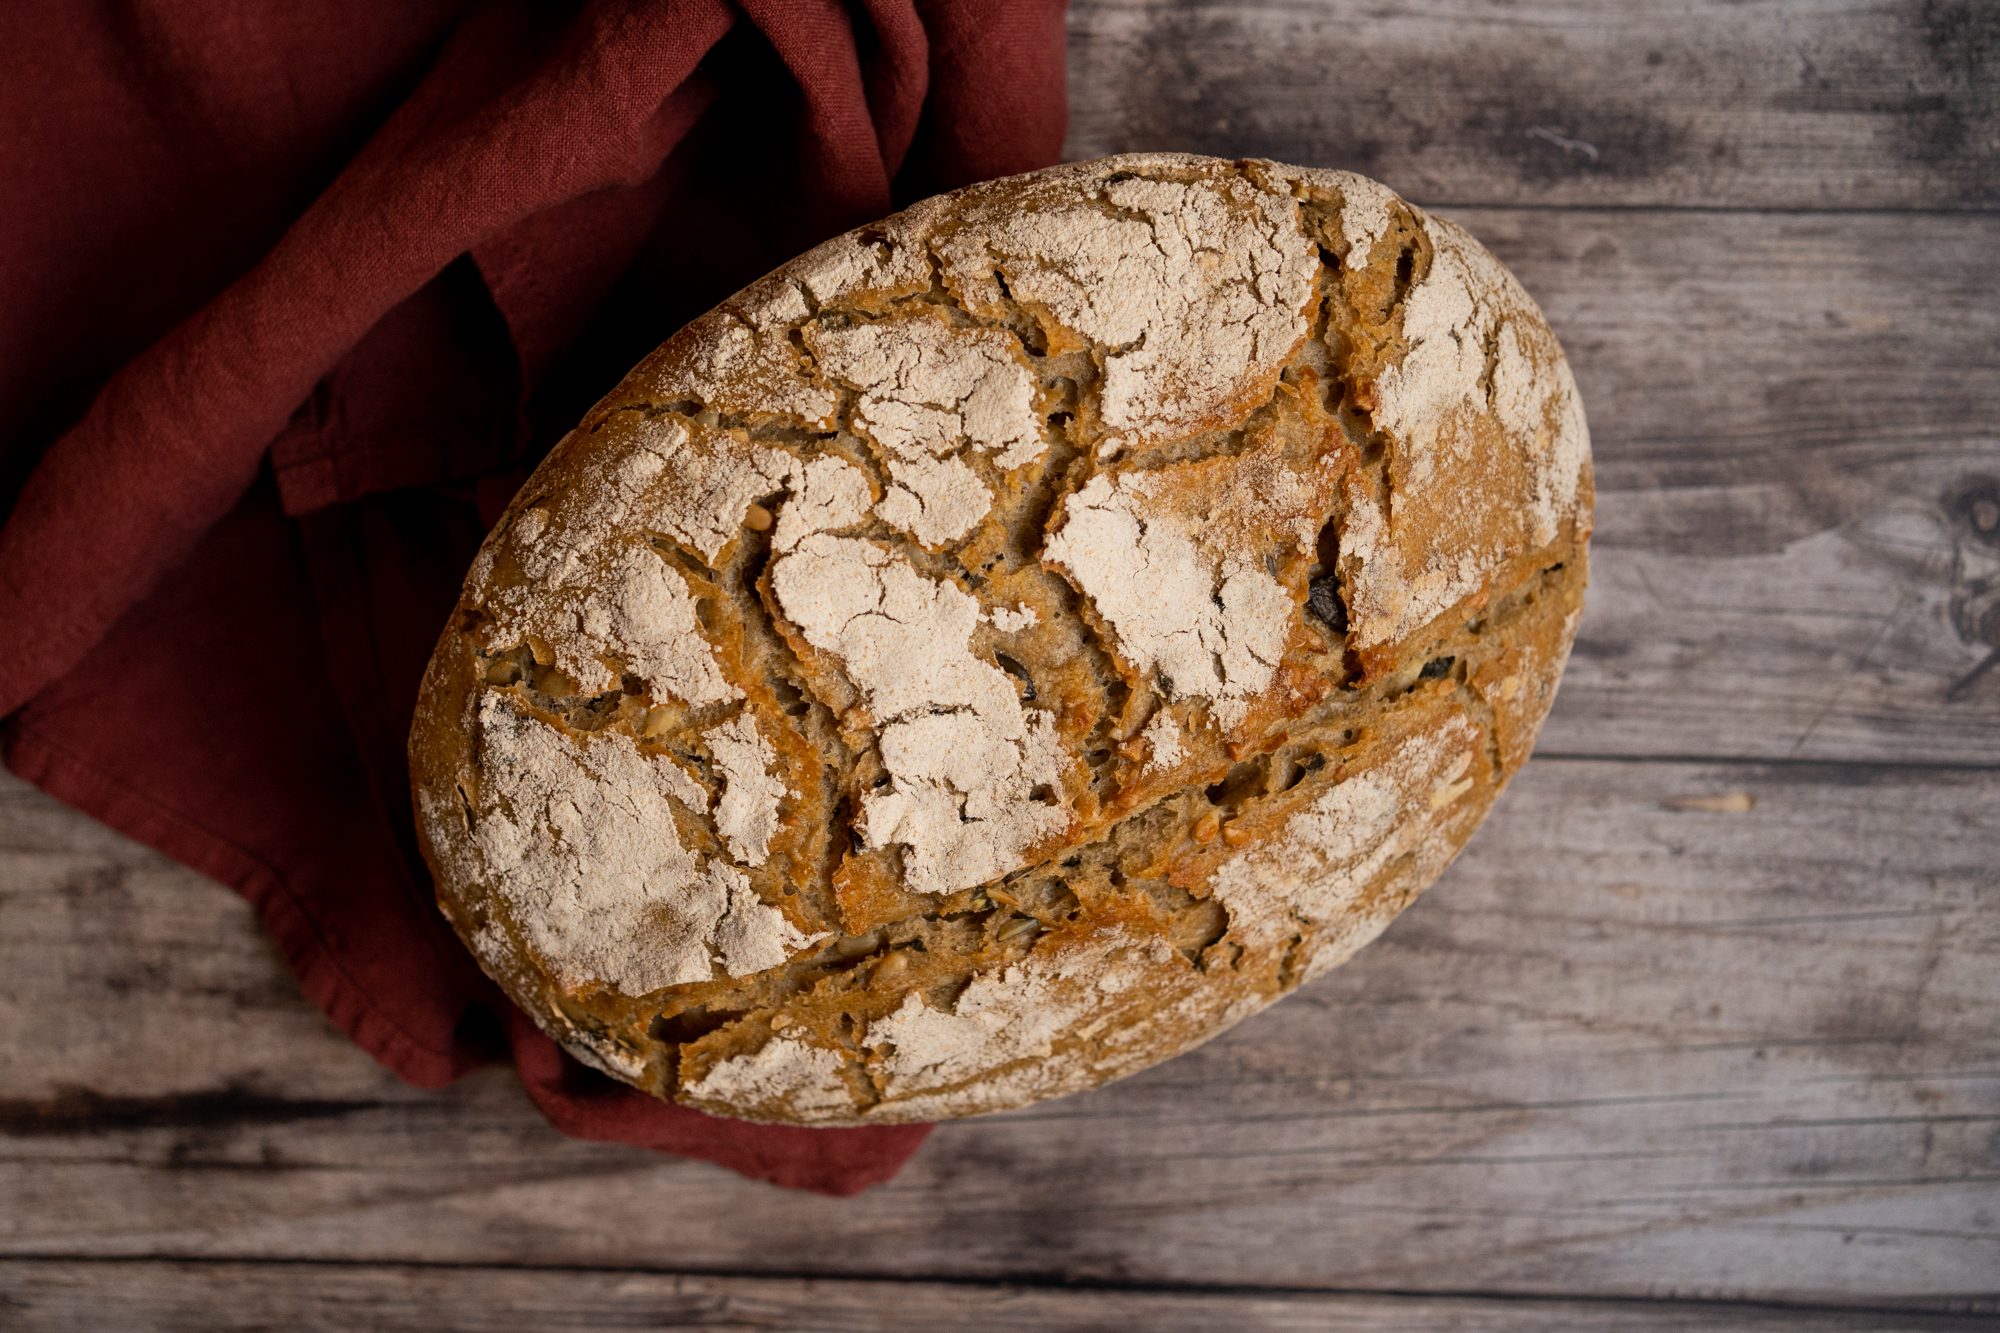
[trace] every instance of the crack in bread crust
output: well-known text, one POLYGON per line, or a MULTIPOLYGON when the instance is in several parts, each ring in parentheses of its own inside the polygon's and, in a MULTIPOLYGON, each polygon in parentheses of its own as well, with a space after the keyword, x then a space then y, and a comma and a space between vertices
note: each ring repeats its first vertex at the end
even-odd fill
POLYGON ((633 371, 550 456, 487 539, 428 672, 410 747, 421 834, 448 918, 507 992, 577 1056, 655 1095, 743 1118, 822 1125, 973 1115, 1093 1086, 1199 1044, 1352 954, 1439 874, 1525 759, 1558 680, 1581 605, 1591 500, 1587 432, 1561 350, 1520 286, 1465 234, 1351 174, 1160 154, 1075 164, 945 195, 816 248, 694 322, 633 371))

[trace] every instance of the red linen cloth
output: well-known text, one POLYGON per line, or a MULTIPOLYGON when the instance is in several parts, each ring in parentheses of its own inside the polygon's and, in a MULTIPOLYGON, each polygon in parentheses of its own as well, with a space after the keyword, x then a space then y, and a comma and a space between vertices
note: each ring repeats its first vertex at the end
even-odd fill
POLYGON ((1062 0, 640 0, 564 5, 518 0, 308 0, 250 5, 161 1, 112 7, 54 1, 0 9, 0 183, 0 708, 6 764, 53 795, 237 889, 254 903, 308 995, 362 1046, 411 1083, 433 1087, 510 1054, 531 1096, 562 1132, 709 1159, 764 1180, 841 1195, 890 1177, 922 1141, 926 1127, 815 1131, 747 1125, 656 1102, 575 1064, 504 1001, 442 921, 414 843, 403 749, 419 675, 480 537, 540 453, 634 362, 692 315, 814 242, 937 189, 1053 163, 1064 131, 1062 0))

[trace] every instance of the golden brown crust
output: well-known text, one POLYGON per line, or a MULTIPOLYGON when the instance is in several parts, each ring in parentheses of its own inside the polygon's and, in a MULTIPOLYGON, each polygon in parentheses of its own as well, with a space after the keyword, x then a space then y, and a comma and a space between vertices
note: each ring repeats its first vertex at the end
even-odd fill
POLYGON ((1437 876, 1526 757, 1555 689, 1581 607, 1591 499, 1587 433, 1561 350, 1520 285, 1465 234, 1350 174, 1156 155, 1072 165, 944 196, 817 248, 694 322, 646 360, 553 452, 494 528, 427 673, 410 747, 421 834, 445 913, 508 994, 578 1056, 659 1096, 743 1118, 810 1124, 877 1123, 970 1115, 1089 1087, 1194 1046, 1353 953, 1437 876))

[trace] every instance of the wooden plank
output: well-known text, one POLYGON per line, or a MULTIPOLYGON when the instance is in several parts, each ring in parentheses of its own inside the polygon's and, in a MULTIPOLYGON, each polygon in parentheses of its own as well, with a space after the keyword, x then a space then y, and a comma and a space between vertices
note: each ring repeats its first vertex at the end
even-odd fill
POLYGON ((1555 752, 1992 763, 2000 758, 2000 672, 1990 673, 1954 702, 1948 692, 2000 644, 2000 566, 2000 533, 1976 531, 1960 498, 1981 484, 2000 499, 2000 217, 1690 215, 1531 209, 1452 212, 1512 266, 1544 308, 1572 358, 1591 422, 1600 494, 1591 591, 1579 646, 1542 744, 1555 752))
POLYGON ((2000 197, 2000 14, 1979 2, 1708 0, 1673 6, 1569 0, 1498 4, 1464 0, 1424 0, 1385 7, 1352 0, 1270 0, 1248 4, 1160 0, 1079 0, 1070 7, 1070 158, 1155 149, 1257 157, 1362 170, 1423 203, 1690 206, 1753 208, 1991 208, 2000 197))
POLYGON ((1350 965, 1200 1051, 1108 1089, 1011 1115, 945 1126, 896 1182, 849 1201, 790 1195, 705 1166, 561 1139, 538 1121, 506 1071, 487 1071, 435 1096, 400 1088, 287 995, 240 905, 14 785, 0 805, 1 1098, 0 1254, 550 1264, 730 1271, 1407 1291, 1724 1297, 1882 1303, 1990 1292, 1999 1265, 2000 903, 1993 891, 2000 773, 1542 760, 1532 763, 1447 879, 1350 965), (119 901, 86 887, 120 877, 139 890, 119 901), (144 914, 123 934, 102 924, 119 910, 144 914), (116 977, 147 977, 145 987, 106 999, 116 977), (153 1008, 172 1013, 171 1034, 147 1025, 153 1008))
POLYGON ((180 1061, 185 1053, 209 1062, 225 1054, 233 1085, 252 1097, 261 1090, 308 1089, 320 1099, 374 1096, 384 1083, 381 1073, 367 1057, 328 1061, 347 1041, 298 991, 282 959, 258 931, 250 907, 232 893, 54 801, 0 770, 0 1054, 0 1096, 62 1097, 70 1088, 107 1087, 130 1099, 170 1094, 207 1084, 180 1061))
POLYGON ((0 1260, 0 1307, 7 1328, 25 1333, 111 1327, 135 1333, 214 1333, 282 1327, 290 1333, 347 1333, 361 1327, 382 1333, 533 1329, 700 1328, 725 1333, 814 1330, 824 1333, 931 1333, 946 1328, 974 1333, 1075 1333, 1143 1329, 1151 1333, 1294 1333, 1335 1328, 1361 1333, 1609 1333, 1620 1329, 1638 1333, 1967 1333, 1995 1328, 1995 1319, 1980 1314, 1786 1309, 1721 1304, 1468 1299, 1299 1293, 1265 1294, 1053 1289, 921 1282, 787 1279, 590 1271, 162 1262, 92 1263, 0 1260))

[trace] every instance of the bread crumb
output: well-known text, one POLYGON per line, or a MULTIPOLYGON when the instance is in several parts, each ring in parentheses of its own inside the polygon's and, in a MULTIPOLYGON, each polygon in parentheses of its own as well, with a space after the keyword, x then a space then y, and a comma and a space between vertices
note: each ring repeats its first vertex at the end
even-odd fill
POLYGON ((1673 798, 1662 802, 1663 807, 1671 810, 1734 814, 1747 813, 1755 809, 1757 801, 1754 795, 1745 790, 1717 795, 1673 798))

